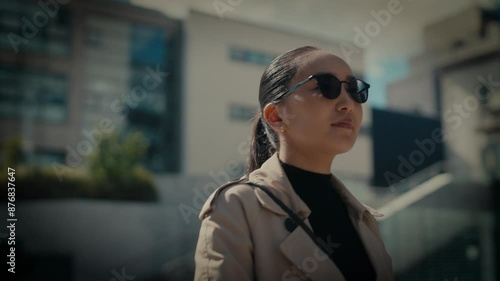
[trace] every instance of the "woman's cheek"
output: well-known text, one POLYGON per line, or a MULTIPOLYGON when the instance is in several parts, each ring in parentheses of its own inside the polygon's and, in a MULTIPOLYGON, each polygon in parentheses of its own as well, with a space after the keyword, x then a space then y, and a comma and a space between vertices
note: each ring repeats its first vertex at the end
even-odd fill
POLYGON ((292 104, 288 104, 281 108, 280 113, 280 115, 285 125, 289 125, 295 122, 302 117, 300 117, 301 114, 299 110, 296 106, 292 104))
POLYGON ((359 119, 359 123, 361 124, 363 117, 363 107, 360 103, 358 106, 359 108, 358 113, 359 119))

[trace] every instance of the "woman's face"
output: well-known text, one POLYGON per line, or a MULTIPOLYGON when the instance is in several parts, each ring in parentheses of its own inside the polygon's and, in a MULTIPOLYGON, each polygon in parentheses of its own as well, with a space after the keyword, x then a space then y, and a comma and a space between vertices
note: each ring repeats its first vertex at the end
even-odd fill
MULTIPOLYGON (((278 107, 278 111, 286 131, 280 134, 286 143, 296 149, 301 148, 302 152, 325 153, 335 155, 349 151, 353 146, 357 138, 362 120, 362 106, 353 100, 346 90, 347 85, 342 82, 342 89, 338 98, 332 100, 323 97, 316 84, 316 80, 312 79, 292 92, 278 107)), ((311 75, 319 73, 331 73, 341 81, 346 81, 352 79, 353 73, 349 66, 339 57, 324 51, 316 51, 306 55, 303 59, 306 63, 292 80, 288 88, 292 87, 311 75)))

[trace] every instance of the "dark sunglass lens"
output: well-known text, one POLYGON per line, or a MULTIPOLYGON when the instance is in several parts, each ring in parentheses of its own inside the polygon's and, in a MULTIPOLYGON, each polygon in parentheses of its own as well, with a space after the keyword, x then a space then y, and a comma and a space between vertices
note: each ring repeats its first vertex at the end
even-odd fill
POLYGON ((353 91, 351 92, 350 93, 357 102, 362 103, 366 102, 368 98, 368 91, 369 85, 364 82, 361 80, 355 80, 356 82, 356 90, 355 92, 353 88, 353 91))
POLYGON ((363 103, 367 101, 368 97, 368 89, 362 91, 358 93, 357 94, 357 98, 359 103, 363 103))
POLYGON ((360 84, 357 82, 361 80, 352 79, 354 80, 350 80, 347 84, 348 87, 347 88, 348 94, 349 92, 352 96, 353 95, 357 94, 360 89, 361 89, 362 85, 358 85, 360 84))
POLYGON ((320 88, 321 92, 324 97, 329 99, 333 99, 337 98, 340 92, 341 86, 340 81, 333 76, 329 75, 322 75, 317 77, 318 87, 320 88))

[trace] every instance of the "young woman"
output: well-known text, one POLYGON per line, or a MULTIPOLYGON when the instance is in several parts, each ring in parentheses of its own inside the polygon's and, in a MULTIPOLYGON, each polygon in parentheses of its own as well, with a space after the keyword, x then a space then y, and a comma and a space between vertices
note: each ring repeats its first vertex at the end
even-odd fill
POLYGON ((349 151, 356 141, 362 120, 362 105, 368 98, 368 84, 354 77, 349 65, 337 56, 317 48, 306 46, 289 51, 274 59, 262 75, 259 94, 260 110, 255 120, 253 136, 247 174, 237 181, 224 184, 207 200, 200 214, 202 222, 195 257, 195 280, 331 280, 361 281, 376 280, 380 281, 393 280, 392 261, 383 244, 374 215, 379 215, 376 210, 360 203, 331 172, 331 165, 336 155, 349 151))

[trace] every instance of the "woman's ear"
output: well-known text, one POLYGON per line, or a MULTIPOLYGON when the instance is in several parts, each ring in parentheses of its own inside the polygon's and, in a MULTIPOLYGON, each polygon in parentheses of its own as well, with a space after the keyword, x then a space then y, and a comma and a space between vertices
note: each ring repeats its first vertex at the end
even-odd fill
POLYGON ((270 103, 264 107, 263 112, 263 116, 265 120, 273 129, 278 130, 283 126, 283 121, 278 110, 278 106, 276 104, 270 103))

